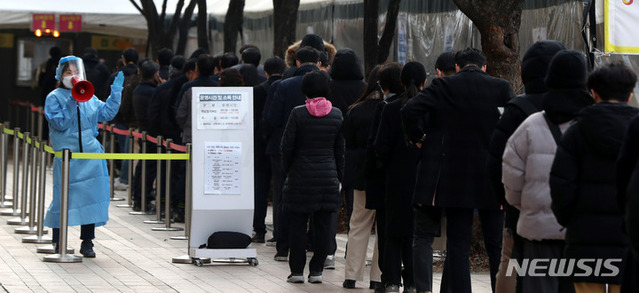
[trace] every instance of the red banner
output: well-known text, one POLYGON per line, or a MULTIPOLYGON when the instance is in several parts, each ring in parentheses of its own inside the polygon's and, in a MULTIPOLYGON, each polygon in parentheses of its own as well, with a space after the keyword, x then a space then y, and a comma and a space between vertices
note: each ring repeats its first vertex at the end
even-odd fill
POLYGON ((55 30, 55 14, 33 14, 31 31, 35 31, 39 29, 43 31, 47 30, 47 29, 51 31, 55 30))
POLYGON ((81 31, 82 20, 82 16, 80 15, 67 15, 61 14, 59 20, 59 31, 62 32, 74 32, 81 31))

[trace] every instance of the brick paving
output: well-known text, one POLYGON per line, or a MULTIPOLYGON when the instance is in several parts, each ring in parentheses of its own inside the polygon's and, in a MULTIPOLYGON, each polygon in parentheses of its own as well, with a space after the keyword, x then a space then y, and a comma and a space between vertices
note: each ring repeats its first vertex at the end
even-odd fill
MULTIPOLYGON (((143 220, 154 220, 156 215, 129 215, 130 208, 116 207, 124 202, 113 201, 110 208, 110 219, 107 225, 96 229, 95 249, 97 258, 85 258, 79 263, 54 263, 41 261, 44 255, 35 251, 44 244, 22 243, 22 238, 29 235, 15 233, 14 229, 20 226, 7 225, 5 221, 16 217, 0 215, 0 287, 8 292, 234 292, 368 292, 368 279, 357 283, 358 289, 350 290, 342 288, 344 277, 344 251, 347 237, 343 234, 338 235, 338 247, 335 270, 324 270, 323 284, 289 284, 285 280, 289 272, 288 263, 274 261, 275 248, 259 244, 252 244, 257 250, 258 265, 213 263, 199 267, 192 264, 173 264, 171 258, 187 254, 187 240, 173 240, 169 237, 184 235, 184 231, 171 232, 150 230, 158 225, 144 224, 143 220)), ((490 292, 490 280, 488 274, 472 274, 473 292, 490 292)), ((69 227, 68 246, 74 248, 78 257, 80 244, 79 227, 69 227)), ((12 167, 9 161, 7 180, 7 194, 12 195, 12 167)), ((50 203, 52 188, 50 168, 47 172, 47 194, 46 203, 50 203)), ((434 287, 438 290, 441 274, 434 274, 434 287)), ((126 191, 116 192, 116 197, 126 197, 126 191)), ((270 227, 271 213, 270 207, 266 222, 270 227)), ((372 242, 369 246, 369 256, 372 256, 372 242)), ((172 226, 185 226, 179 223, 172 226)), ((307 265, 305 274, 309 274, 307 265)))

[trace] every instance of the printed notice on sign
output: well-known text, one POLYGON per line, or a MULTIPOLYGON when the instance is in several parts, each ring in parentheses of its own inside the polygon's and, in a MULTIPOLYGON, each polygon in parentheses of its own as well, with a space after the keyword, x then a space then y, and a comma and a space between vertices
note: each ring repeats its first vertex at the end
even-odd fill
POLYGON ((245 118, 247 113, 247 98, 241 93, 220 93, 218 94, 200 94, 198 98, 197 109, 197 129, 243 129, 247 127, 245 118))
POLYGON ((241 160, 242 146, 240 142, 205 142, 205 168, 204 194, 219 195, 240 194, 241 174, 241 160))

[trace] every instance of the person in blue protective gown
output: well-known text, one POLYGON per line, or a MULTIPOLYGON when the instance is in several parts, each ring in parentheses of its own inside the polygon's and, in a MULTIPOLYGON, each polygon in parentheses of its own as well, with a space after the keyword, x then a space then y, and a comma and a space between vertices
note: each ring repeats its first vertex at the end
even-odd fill
MULTIPOLYGON (((123 79, 123 74, 119 73, 111 86, 111 94, 105 102, 100 101, 94 94, 87 102, 77 102, 72 95, 72 79, 77 78, 81 80, 86 80, 82 59, 75 56, 67 56, 60 59, 56 72, 55 79, 59 81, 58 87, 49 93, 45 102, 44 113, 49 125, 49 135, 51 144, 54 151, 69 149, 73 152, 100 153, 104 152, 102 145, 96 138, 98 134, 97 123, 103 121, 110 121, 117 113, 120 105, 123 79)), ((92 240, 95 236, 95 227, 105 225, 108 219, 108 209, 110 202, 109 177, 105 159, 71 159, 69 170, 68 226, 74 226, 81 225, 81 236, 82 242, 80 252, 84 257, 95 257, 92 240)), ((61 205, 61 158, 54 158, 54 189, 53 198, 44 220, 44 225, 53 228, 52 240, 57 253, 58 249, 61 205)))

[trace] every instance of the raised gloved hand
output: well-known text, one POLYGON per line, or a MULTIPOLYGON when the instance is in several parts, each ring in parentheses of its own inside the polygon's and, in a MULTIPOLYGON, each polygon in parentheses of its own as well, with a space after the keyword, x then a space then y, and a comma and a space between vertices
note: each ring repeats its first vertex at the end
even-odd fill
POLYGON ((115 78, 112 85, 115 86, 121 87, 123 86, 124 78, 123 73, 124 72, 120 71, 115 78))

